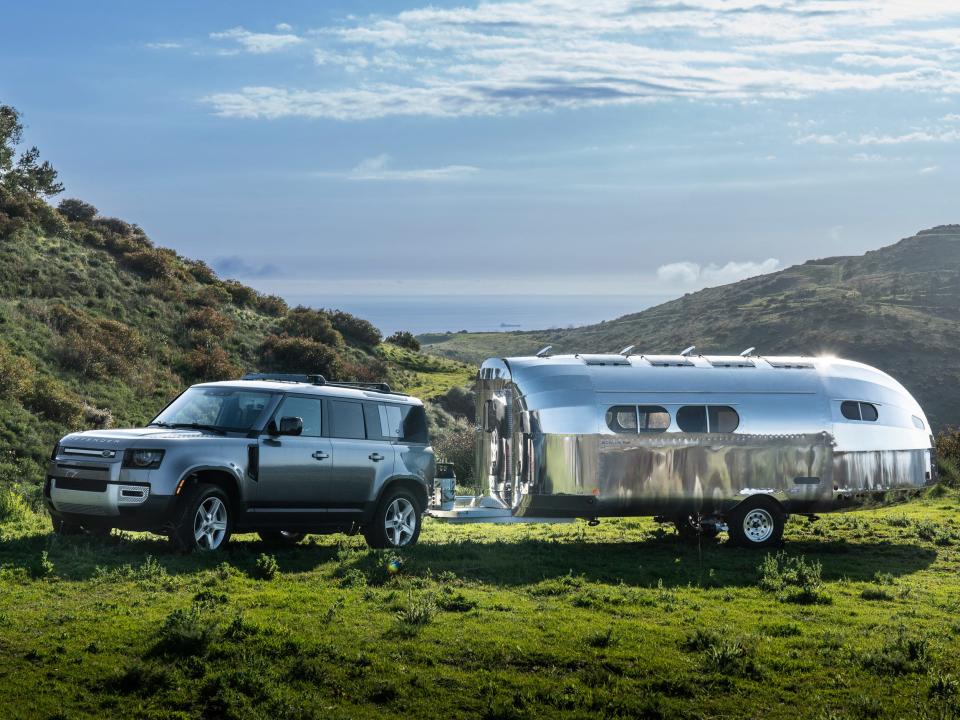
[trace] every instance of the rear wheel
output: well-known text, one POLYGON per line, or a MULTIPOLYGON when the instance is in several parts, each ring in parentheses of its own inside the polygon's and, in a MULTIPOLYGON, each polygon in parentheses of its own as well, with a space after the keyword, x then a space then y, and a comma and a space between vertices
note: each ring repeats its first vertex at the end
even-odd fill
POLYGON ((228 543, 232 530, 232 516, 229 498, 221 487, 209 484, 202 483, 192 487, 178 508, 171 539, 178 548, 186 552, 219 550, 228 543))
POLYGON ((420 533, 422 520, 420 506, 411 492, 403 489, 386 492, 377 508, 370 523, 362 530, 368 545, 374 548, 395 548, 415 545, 420 533))
POLYGON ((731 541, 740 547, 753 548, 764 548, 777 545, 781 542, 787 516, 780 505, 774 499, 764 496, 755 496, 744 501, 731 512, 729 518, 729 532, 731 541))
POLYGON ((301 533, 289 531, 263 531, 257 532, 263 542, 270 545, 279 546, 292 546, 298 544, 306 537, 306 533, 301 533))

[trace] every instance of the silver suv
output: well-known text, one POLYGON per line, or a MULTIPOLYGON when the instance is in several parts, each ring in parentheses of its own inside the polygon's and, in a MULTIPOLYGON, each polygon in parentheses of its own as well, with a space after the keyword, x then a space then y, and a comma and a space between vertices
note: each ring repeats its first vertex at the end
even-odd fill
POLYGON ((174 400, 145 429, 84 431, 66 436, 55 446, 43 490, 56 533, 109 533, 112 528, 151 531, 167 535, 183 550, 215 550, 224 546, 234 532, 257 532, 268 543, 296 543, 307 533, 362 532, 371 547, 404 547, 416 543, 436 470, 422 402, 379 384, 328 383, 320 376, 270 375, 247 375, 241 380, 194 385, 174 400))

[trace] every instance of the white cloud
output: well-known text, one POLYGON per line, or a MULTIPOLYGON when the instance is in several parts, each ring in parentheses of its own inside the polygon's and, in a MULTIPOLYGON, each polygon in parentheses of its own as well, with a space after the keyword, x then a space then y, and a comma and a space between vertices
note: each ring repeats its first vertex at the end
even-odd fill
POLYGON ((806 144, 834 145, 839 143, 841 141, 840 137, 827 134, 810 134, 797 138, 794 142, 801 145, 806 144))
POLYGON ((919 170, 919 174, 929 174, 937 172, 941 168, 935 164, 934 166, 925 167, 919 170))
POLYGON ((391 159, 389 155, 382 154, 362 161, 343 177, 355 181, 427 182, 455 181, 467 179, 479 171, 477 167, 465 165, 450 165, 432 168, 396 169, 390 167, 391 159))
POLYGON ((275 25, 275 30, 282 32, 289 32, 293 30, 293 26, 287 23, 279 23, 275 25))
POLYGON ((699 101, 728 100, 746 102, 769 98, 798 98, 820 93, 902 91, 947 95, 960 95, 960 55, 957 32, 943 29, 960 19, 960 4, 937 0, 686 0, 682 4, 669 0, 596 0, 586 13, 581 0, 507 0, 454 8, 420 7, 389 16, 347 17, 333 25, 298 35, 278 24, 278 34, 251 32, 239 27, 210 37, 233 40, 250 53, 266 53, 308 41, 317 64, 347 72, 342 81, 326 87, 250 86, 213 93, 207 99, 219 115, 241 117, 299 116, 357 120, 395 115, 450 117, 508 114, 605 105, 628 105, 680 99, 699 101))
POLYGON ((210 38, 216 40, 235 40, 245 51, 255 54, 265 54, 275 52, 304 42, 303 38, 293 34, 285 33, 257 33, 249 31, 241 27, 236 27, 226 31, 210 33, 210 38))
POLYGON ((168 49, 177 49, 182 47, 182 44, 177 42, 150 42, 145 44, 145 47, 149 49, 157 49, 161 50, 168 49))
POLYGON ((656 273, 658 281, 662 284, 686 288, 714 286, 726 284, 758 275, 772 272, 780 268, 780 263, 778 259, 770 258, 760 262, 747 261, 743 262, 731 261, 723 265, 709 264, 705 266, 694 262, 686 261, 667 264, 659 267, 656 273))

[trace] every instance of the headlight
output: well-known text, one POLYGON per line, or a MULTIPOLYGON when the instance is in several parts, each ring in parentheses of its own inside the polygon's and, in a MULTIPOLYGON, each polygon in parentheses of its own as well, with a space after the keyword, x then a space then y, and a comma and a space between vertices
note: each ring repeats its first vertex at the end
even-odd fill
POLYGON ((164 450, 132 449, 127 449, 124 454, 123 467, 127 468, 144 469, 155 469, 159 467, 164 456, 164 450))

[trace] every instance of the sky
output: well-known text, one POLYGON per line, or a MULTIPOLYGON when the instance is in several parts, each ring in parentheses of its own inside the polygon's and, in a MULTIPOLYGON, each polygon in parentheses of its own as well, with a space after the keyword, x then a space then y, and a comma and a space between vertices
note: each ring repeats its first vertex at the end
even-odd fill
POLYGON ((862 253, 935 225, 960 222, 960 2, 935 0, 521 0, 502 2, 423 0, 289 2, 170 0, 163 3, 33 1, 6 4, 0 56, 0 100, 23 112, 25 138, 59 169, 66 193, 143 227, 156 243, 208 262, 220 272, 296 302, 348 295, 455 295, 526 294, 672 296, 825 256, 862 253))

